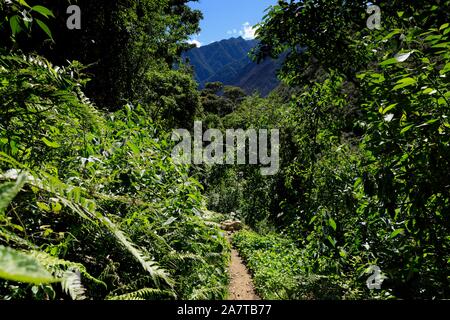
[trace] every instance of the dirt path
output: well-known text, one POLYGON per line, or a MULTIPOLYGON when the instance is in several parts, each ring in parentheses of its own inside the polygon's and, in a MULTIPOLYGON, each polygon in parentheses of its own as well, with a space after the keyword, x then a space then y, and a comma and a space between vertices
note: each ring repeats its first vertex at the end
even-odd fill
POLYGON ((234 249, 232 249, 231 254, 231 262, 229 270, 230 274, 229 296, 228 300, 261 300, 257 295, 254 288, 250 273, 239 256, 238 252, 234 249))

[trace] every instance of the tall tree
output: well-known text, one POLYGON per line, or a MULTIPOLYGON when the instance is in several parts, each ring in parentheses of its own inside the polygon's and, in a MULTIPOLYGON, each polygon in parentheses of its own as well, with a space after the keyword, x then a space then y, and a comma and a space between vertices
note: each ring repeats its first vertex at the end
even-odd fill
MULTIPOLYGON (((199 22, 203 15, 199 11, 190 9, 187 4, 191 0, 77 0, 73 1, 27 0, 30 6, 39 4, 51 9, 55 17, 48 22, 48 26, 52 33, 53 41, 42 31, 36 30, 31 39, 24 35, 17 38, 17 45, 25 51, 36 51, 45 56, 56 64, 63 65, 68 60, 77 60, 88 66, 86 71, 94 76, 87 89, 87 93, 98 105, 111 110, 116 109, 127 101, 138 102, 145 90, 143 83, 147 73, 153 69, 159 69, 163 66, 170 69, 183 51, 191 47, 187 42, 190 35, 199 32, 199 22), (66 14, 69 4, 78 5, 81 10, 81 29, 68 30, 66 23, 71 14, 66 14)), ((2 29, 2 39, 9 39, 8 30, 2 29)), ((8 46, 12 47, 11 41, 8 46)))

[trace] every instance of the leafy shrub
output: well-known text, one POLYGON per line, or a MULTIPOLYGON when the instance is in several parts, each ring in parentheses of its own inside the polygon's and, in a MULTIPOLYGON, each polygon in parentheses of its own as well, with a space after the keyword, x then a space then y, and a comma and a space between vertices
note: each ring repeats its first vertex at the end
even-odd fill
POLYGON ((3 277, 9 280, 0 280, 0 297, 7 299, 57 299, 61 298, 122 299, 220 299, 226 295, 228 252, 228 245, 217 228, 206 225, 201 217, 202 204, 201 185, 189 173, 189 167, 175 164, 170 156, 173 145, 168 134, 152 121, 146 108, 128 105, 114 113, 102 113, 85 97, 79 88, 83 83, 78 65, 74 64, 67 68, 57 68, 41 57, 4 54, 0 58, 0 87, 2 107, 0 117, 0 157, 1 179, 7 183, 1 187, 0 244, 35 258, 44 269, 61 283, 61 287, 43 282, 30 284, 10 282, 15 278, 3 277))
POLYGON ((233 242, 240 254, 246 262, 253 275, 253 278, 256 289, 263 299, 294 299, 298 285, 298 278, 303 273, 300 266, 301 256, 301 252, 295 246, 294 242, 281 238, 274 234, 263 236, 251 231, 244 230, 237 233, 233 236, 233 242))
MULTIPOLYGON (((239 183, 242 194, 239 208, 247 223, 258 230, 261 221, 269 222, 294 242, 301 254, 300 266, 307 280, 297 280, 304 287, 292 290, 300 297, 355 299, 419 298, 432 299, 449 297, 449 280, 448 263, 450 258, 449 229, 449 158, 449 45, 448 0, 438 5, 433 1, 425 1, 420 8, 397 0, 383 4, 383 29, 373 31, 358 25, 362 23, 367 2, 357 0, 345 2, 307 1, 282 1, 272 8, 260 26, 258 36, 260 43, 255 56, 260 59, 289 51, 280 76, 295 91, 288 105, 275 99, 248 99, 234 112, 223 119, 224 126, 264 128, 279 128, 281 132, 281 165, 279 173, 272 177, 261 177, 257 170, 245 169, 239 183), (378 265, 387 277, 380 290, 371 291, 366 288, 367 268, 371 265, 378 265)), ((262 253, 247 250, 249 266, 260 260, 269 265, 262 253)), ((279 274, 267 277, 266 282, 295 283, 279 274)), ((255 275, 276 273, 281 266, 268 270, 263 265, 254 269, 255 275)))

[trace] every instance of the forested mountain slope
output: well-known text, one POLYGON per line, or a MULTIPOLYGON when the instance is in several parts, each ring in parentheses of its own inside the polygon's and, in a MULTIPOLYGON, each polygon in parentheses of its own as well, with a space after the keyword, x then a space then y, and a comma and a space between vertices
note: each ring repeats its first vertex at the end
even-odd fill
POLYGON ((253 40, 245 40, 241 37, 221 41, 197 48, 193 48, 184 54, 184 58, 193 66, 196 79, 202 89, 207 82, 222 82, 222 84, 240 87, 250 94, 256 91, 265 96, 279 85, 276 73, 281 65, 280 60, 267 59, 263 63, 258 64, 251 60, 248 53, 257 45, 257 41, 253 40))

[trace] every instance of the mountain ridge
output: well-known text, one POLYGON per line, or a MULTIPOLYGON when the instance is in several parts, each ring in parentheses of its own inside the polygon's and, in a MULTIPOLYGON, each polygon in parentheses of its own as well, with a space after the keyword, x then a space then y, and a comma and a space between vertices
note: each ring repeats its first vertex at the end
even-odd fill
POLYGON ((262 96, 266 96, 280 84, 276 74, 281 64, 279 60, 268 59, 258 64, 252 61, 248 54, 258 43, 256 40, 246 40, 241 37, 218 41, 205 46, 191 49, 183 55, 183 59, 193 67, 195 78, 201 90, 207 82, 221 82, 226 85, 237 86, 242 88, 248 95, 258 91, 262 96))

